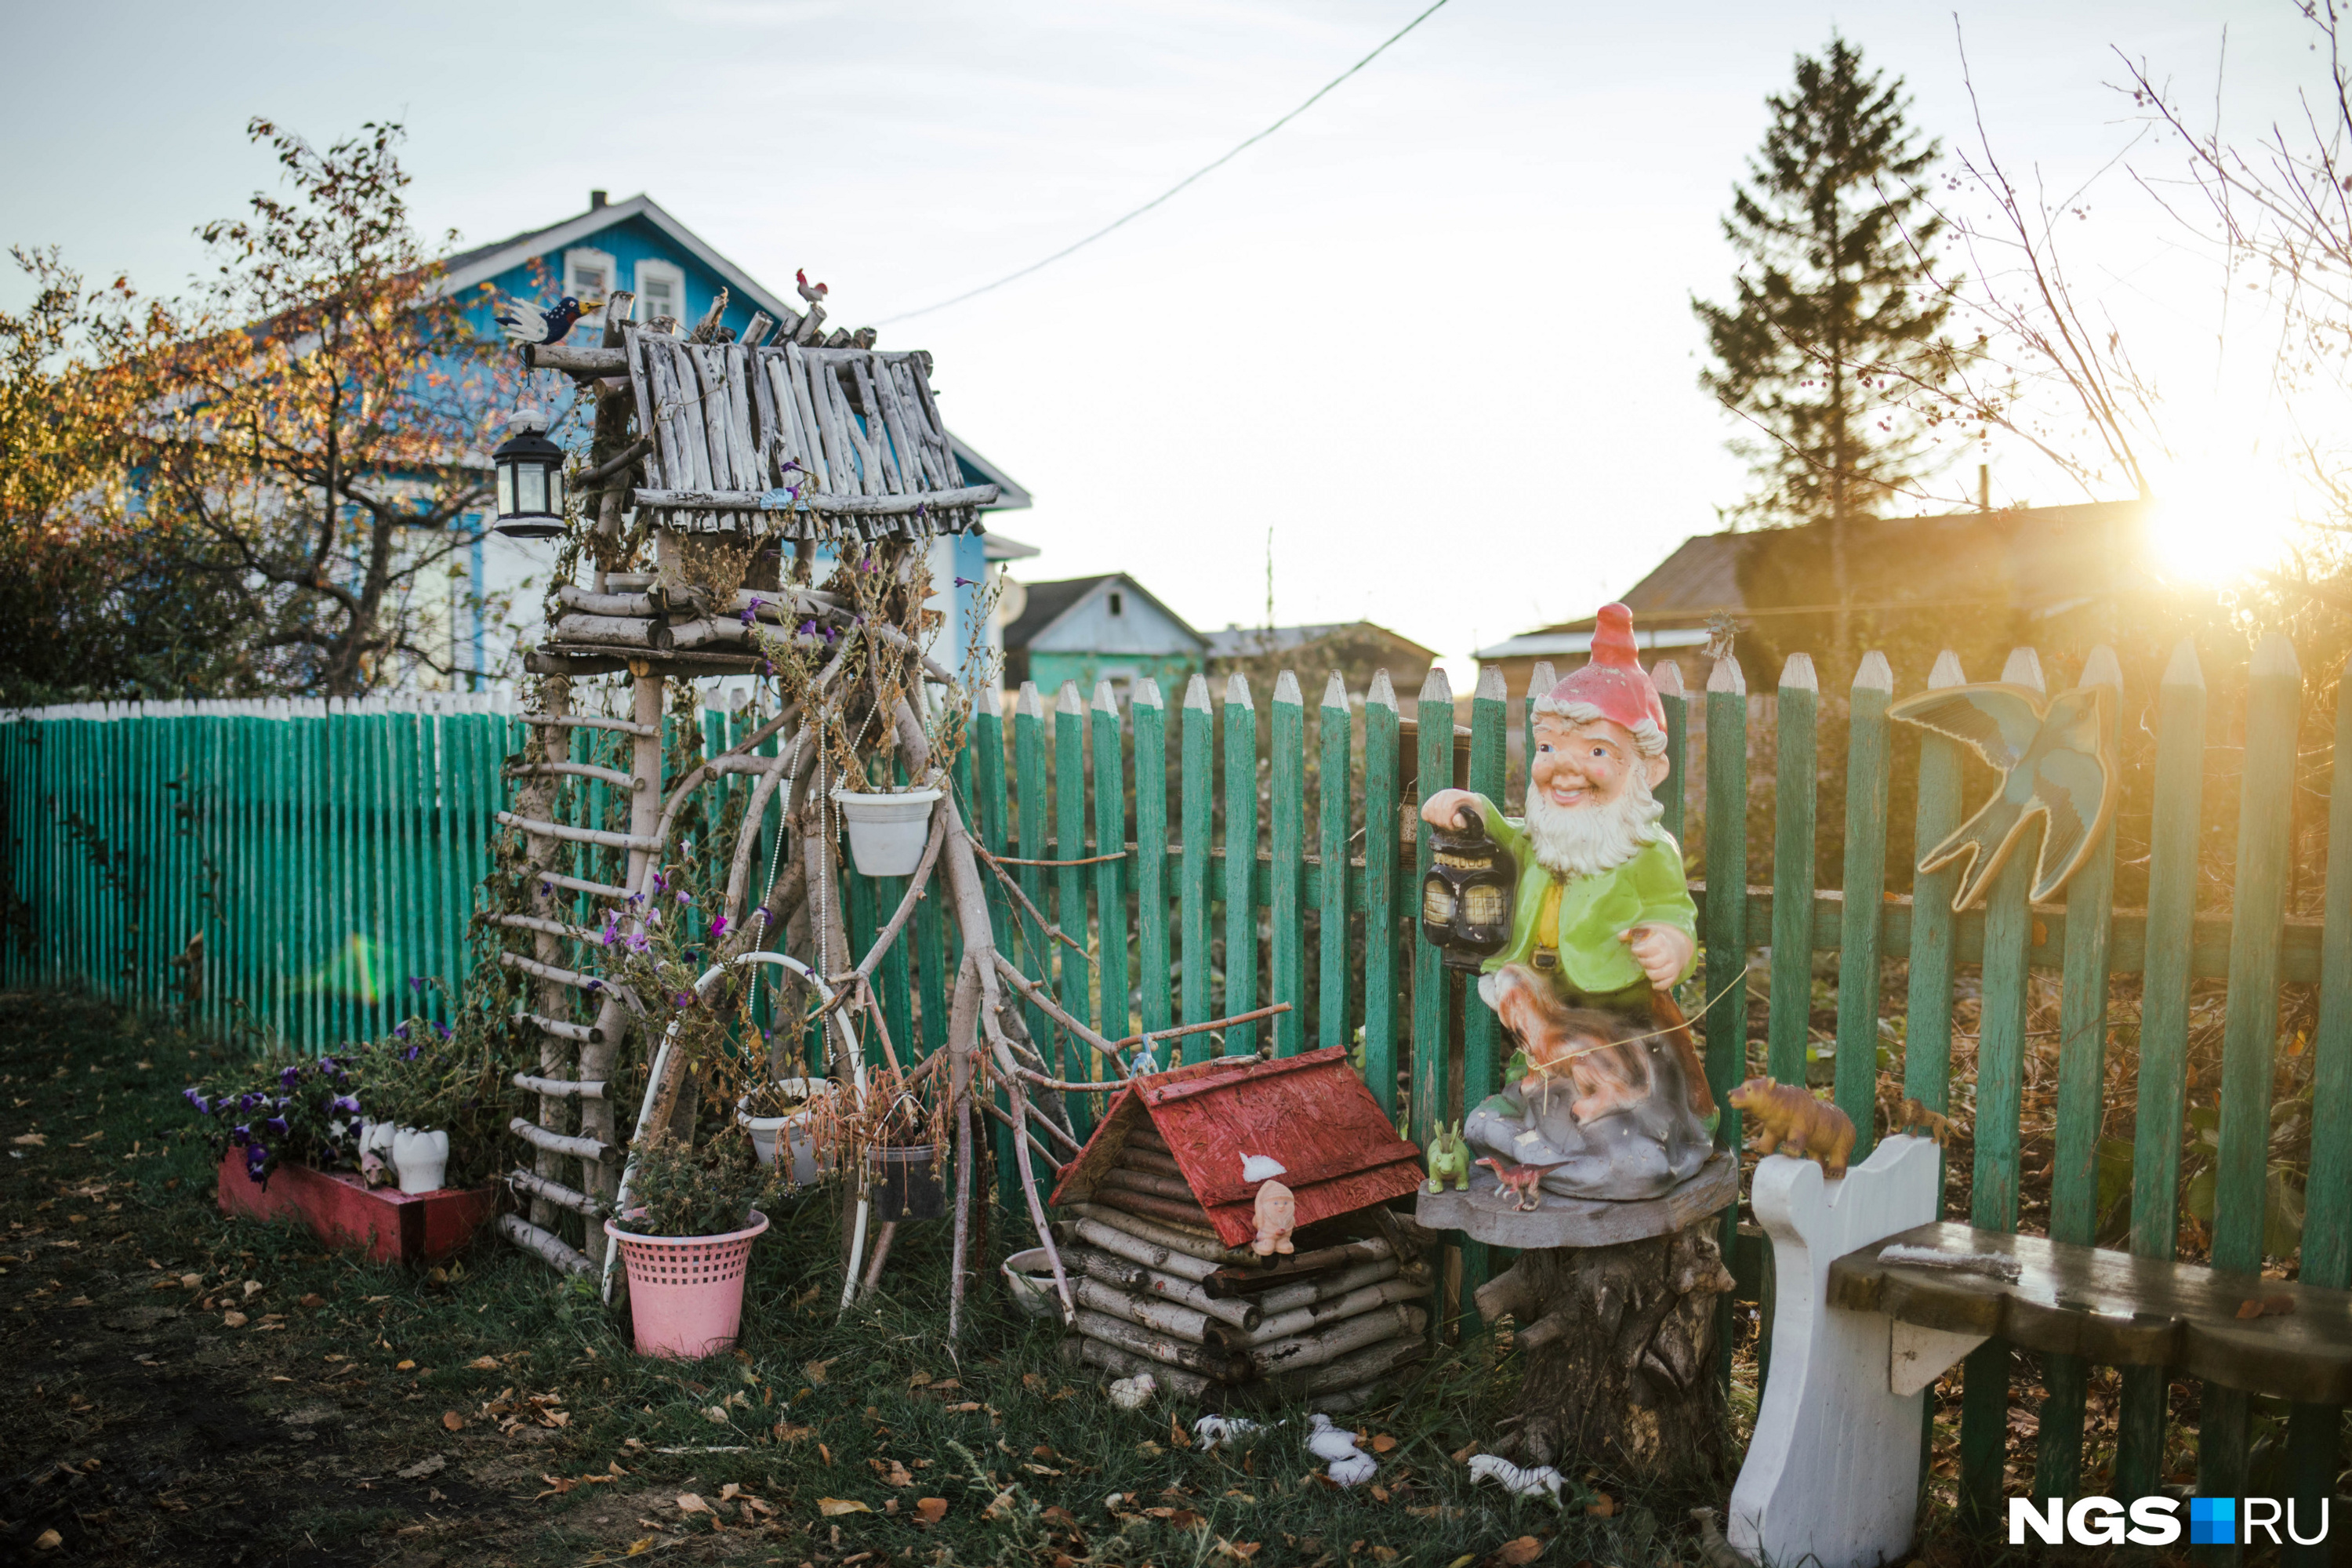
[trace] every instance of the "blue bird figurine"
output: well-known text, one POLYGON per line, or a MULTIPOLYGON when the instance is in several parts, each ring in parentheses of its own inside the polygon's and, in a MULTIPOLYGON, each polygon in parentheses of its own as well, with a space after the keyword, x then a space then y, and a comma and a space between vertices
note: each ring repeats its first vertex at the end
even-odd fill
POLYGON ((562 342, 574 324, 585 314, 600 308, 603 301, 593 301, 584 306, 577 299, 566 295, 547 310, 522 300, 508 300, 494 317, 510 340, 524 344, 552 344, 562 342))
POLYGON ((2118 698, 2115 686, 2084 685, 2049 700, 2027 686, 1992 681, 1929 690, 1895 702, 1887 709, 1889 718, 1920 726, 1971 748, 2003 775, 2001 787, 1976 814, 1920 858, 1917 870, 1927 873, 1957 860, 1963 864, 1951 908, 1959 912, 1982 895, 2039 815, 2046 822, 2029 896, 2036 903, 2052 898, 2090 855, 2113 816, 2120 774, 2113 736, 2118 698))

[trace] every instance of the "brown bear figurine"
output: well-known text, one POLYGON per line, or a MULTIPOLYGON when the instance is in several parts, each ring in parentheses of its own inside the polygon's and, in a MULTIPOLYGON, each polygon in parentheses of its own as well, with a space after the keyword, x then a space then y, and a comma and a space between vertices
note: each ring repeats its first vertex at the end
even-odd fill
POLYGON ((1800 1086, 1779 1084, 1767 1076, 1748 1079, 1729 1096, 1729 1104, 1752 1117, 1756 1138, 1750 1147, 1762 1155, 1776 1152, 1818 1160, 1828 1178, 1843 1177, 1857 1135, 1851 1119, 1835 1105, 1819 1100, 1800 1086))

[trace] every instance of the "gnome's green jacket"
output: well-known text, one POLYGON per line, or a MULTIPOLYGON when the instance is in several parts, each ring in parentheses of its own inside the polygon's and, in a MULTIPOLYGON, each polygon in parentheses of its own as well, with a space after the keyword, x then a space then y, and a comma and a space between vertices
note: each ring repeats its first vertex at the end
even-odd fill
POLYGON ((1647 1014, 1651 983, 1619 934, 1637 925, 1669 925, 1696 939, 1696 906, 1687 889, 1680 847, 1670 834, 1643 847, 1631 859, 1605 872, 1561 879, 1537 860, 1527 830, 1481 795, 1474 796, 1486 833, 1513 854, 1518 871, 1510 937, 1504 949, 1482 962, 1484 973, 1517 963, 1549 973, 1571 1003, 1647 1014), (1561 886, 1557 927, 1557 968, 1538 962, 1547 894, 1556 885, 1561 886))

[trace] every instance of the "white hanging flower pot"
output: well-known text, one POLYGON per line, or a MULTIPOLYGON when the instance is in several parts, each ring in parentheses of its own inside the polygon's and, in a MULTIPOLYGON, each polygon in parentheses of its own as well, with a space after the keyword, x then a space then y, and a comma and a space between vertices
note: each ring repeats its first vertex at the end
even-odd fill
POLYGON ((847 825, 852 856, 860 874, 877 877, 904 877, 915 872, 928 836, 930 812, 943 792, 937 789, 919 789, 900 793, 873 794, 837 790, 832 795, 847 825))
POLYGON ((399 1129, 392 1138, 392 1160, 399 1179, 399 1189, 403 1194, 415 1194, 439 1191, 445 1184, 445 1176, 449 1152, 449 1134, 444 1130, 399 1129))

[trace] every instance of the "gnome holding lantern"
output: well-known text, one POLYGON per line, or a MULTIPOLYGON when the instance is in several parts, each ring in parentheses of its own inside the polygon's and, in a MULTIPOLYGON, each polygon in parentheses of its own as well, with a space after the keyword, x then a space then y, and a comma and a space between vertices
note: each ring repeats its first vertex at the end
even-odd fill
POLYGON ((1507 818, 1494 802, 1469 790, 1440 789, 1423 805, 1423 819, 1449 833, 1476 824, 1511 853, 1518 868, 1508 941, 1482 963, 1479 994, 1517 1041, 1503 1089, 1467 1115, 1463 1135, 1497 1167, 1541 1168, 1540 1189, 1567 1197, 1632 1200, 1658 1196, 1695 1173, 1709 1156, 1716 1110, 1695 1048, 1669 994, 1694 965, 1696 918, 1677 843, 1660 823, 1664 809, 1652 794, 1668 772, 1664 710, 1654 685, 1637 660, 1630 610, 1614 603, 1601 609, 1589 660, 1536 702, 1530 736, 1530 782, 1524 824, 1507 818))

